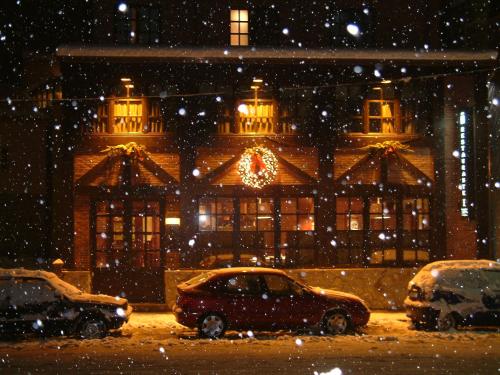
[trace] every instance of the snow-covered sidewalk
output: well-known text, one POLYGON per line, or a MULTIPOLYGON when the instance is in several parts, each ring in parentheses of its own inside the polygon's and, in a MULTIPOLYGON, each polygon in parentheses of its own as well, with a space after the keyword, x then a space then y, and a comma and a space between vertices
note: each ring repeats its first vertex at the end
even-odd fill
POLYGON ((219 340, 198 339, 196 331, 178 325, 171 313, 135 313, 120 332, 114 333, 102 340, 79 340, 71 338, 57 337, 45 339, 30 338, 0 342, 0 373, 66 373, 73 370, 91 373, 116 373, 231 374, 256 374, 255 366, 259 366, 261 374, 272 373, 303 374, 325 373, 337 367, 344 373, 384 373, 389 371, 400 374, 421 373, 424 369, 427 374, 458 373, 496 373, 500 368, 500 333, 496 330, 484 330, 470 329, 444 333, 416 331, 408 328, 409 324, 405 314, 400 312, 374 312, 368 326, 360 333, 343 336, 323 336, 306 333, 274 332, 228 332, 224 338, 219 340))

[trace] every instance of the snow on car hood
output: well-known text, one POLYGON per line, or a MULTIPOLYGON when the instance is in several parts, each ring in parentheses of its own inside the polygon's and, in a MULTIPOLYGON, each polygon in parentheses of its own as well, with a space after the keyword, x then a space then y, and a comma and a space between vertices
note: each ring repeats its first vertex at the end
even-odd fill
POLYGON ((48 279, 51 284, 60 292, 65 296, 72 301, 77 302, 87 303, 102 304, 110 304, 120 306, 126 305, 128 301, 125 299, 108 295, 98 294, 93 294, 87 293, 82 291, 70 284, 54 276, 48 279))
POLYGON ((87 293, 77 294, 67 295, 68 298, 75 302, 89 303, 100 304, 110 304, 120 306, 127 304, 127 300, 122 298, 99 294, 98 295, 87 293))
POLYGON ((357 296, 353 294, 342 292, 335 290, 329 289, 325 289, 318 287, 313 287, 311 288, 316 294, 332 298, 350 300, 354 300, 361 303, 366 306, 366 304, 362 299, 357 296))

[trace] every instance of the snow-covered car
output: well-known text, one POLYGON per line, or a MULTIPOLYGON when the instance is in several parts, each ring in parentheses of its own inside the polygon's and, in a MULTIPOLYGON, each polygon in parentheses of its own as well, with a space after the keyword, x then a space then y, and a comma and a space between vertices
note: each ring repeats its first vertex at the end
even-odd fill
POLYGON ((133 310, 126 299, 104 295, 96 295, 83 292, 49 272, 36 270, 16 269, 0 269, 0 332, 5 334, 34 332, 50 334, 75 335, 82 338, 97 338, 104 337, 109 330, 120 328, 128 319, 133 310))
POLYGON ((444 331, 463 325, 500 325, 500 263, 488 260, 453 260, 433 262, 423 267, 408 284, 408 295, 404 302, 407 314, 416 328, 426 328, 444 331))
POLYGON ((227 329, 281 329, 320 328, 325 334, 342 334, 351 329, 366 325, 370 316, 370 312, 366 304, 357 296, 332 290, 309 287, 289 277, 284 271, 268 268, 237 267, 221 269, 205 272, 177 286, 179 296, 173 310, 178 323, 191 328, 198 328, 201 337, 220 338, 227 329))

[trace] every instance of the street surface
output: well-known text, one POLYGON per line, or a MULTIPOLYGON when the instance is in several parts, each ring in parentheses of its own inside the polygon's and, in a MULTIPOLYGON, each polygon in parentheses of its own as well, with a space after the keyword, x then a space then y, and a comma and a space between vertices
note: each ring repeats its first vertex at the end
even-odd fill
POLYGON ((44 339, 33 337, 0 341, 0 374, 61 374, 78 373, 111 374, 117 373, 174 374, 325 374, 333 375, 348 374, 500 374, 500 333, 496 330, 462 330, 446 333, 422 332, 409 329, 404 313, 374 312, 368 326, 360 333, 346 336, 326 337, 307 333, 271 332, 228 332, 222 340, 199 339, 194 331, 178 325, 172 314, 160 313, 135 313, 121 332, 117 332, 102 340, 82 340, 60 337, 44 339))

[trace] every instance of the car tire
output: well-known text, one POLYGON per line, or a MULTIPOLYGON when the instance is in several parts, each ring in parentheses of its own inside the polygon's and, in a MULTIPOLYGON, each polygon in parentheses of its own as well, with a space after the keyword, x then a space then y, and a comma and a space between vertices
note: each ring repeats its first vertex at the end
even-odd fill
POLYGON ((453 313, 449 313, 442 317, 438 317, 436 321, 436 330, 444 332, 444 331, 448 331, 457 327, 457 320, 453 313))
POLYGON ((413 329, 417 330, 421 330, 425 328, 425 324, 419 321, 413 320, 411 321, 413 328, 413 329))
POLYGON ((77 336, 83 339, 93 339, 102 338, 106 336, 107 332, 107 328, 105 323, 102 319, 96 318, 90 318, 84 320, 78 325, 77 332, 77 336))
POLYGON ((221 338, 224 334, 227 326, 225 319, 219 314, 215 313, 208 313, 201 317, 199 321, 198 328, 200 337, 210 338, 215 339, 221 338))
POLYGON ((347 314, 343 311, 339 310, 328 312, 325 316, 323 320, 323 328, 325 333, 331 335, 345 334, 351 327, 350 319, 347 314))

